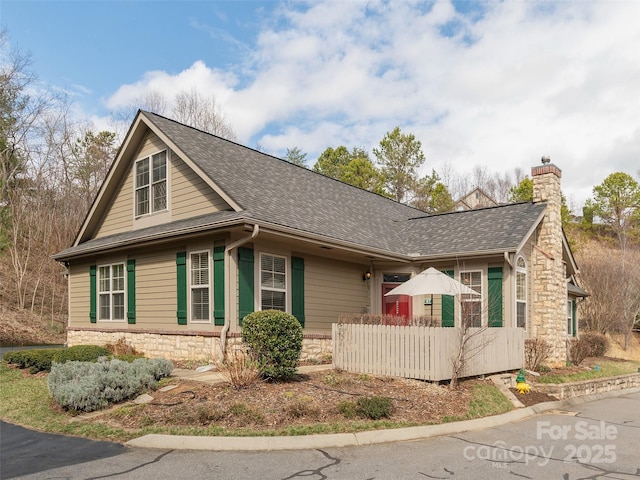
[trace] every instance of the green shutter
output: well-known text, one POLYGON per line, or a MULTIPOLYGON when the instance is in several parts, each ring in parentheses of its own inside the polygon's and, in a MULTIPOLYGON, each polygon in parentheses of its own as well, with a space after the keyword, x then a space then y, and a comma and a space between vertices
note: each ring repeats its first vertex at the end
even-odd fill
MULTIPOLYGON (((442 295, 442 327, 454 327, 455 320, 454 301, 454 296, 446 295, 442 295)), ((453 279, 454 275, 454 270, 447 270, 443 272, 453 279)))
POLYGON ((177 283, 177 323, 181 325, 187 325, 187 269, 186 252, 178 252, 176 255, 177 283))
POLYGON ((239 314, 240 324, 245 316, 254 311, 254 253, 253 249, 240 247, 238 250, 238 267, 239 283, 238 287, 239 305, 239 314))
POLYGON ((304 291, 304 258, 292 257, 291 260, 291 284, 292 306, 292 315, 296 317, 303 328, 305 324, 305 314, 304 291))
POLYGON ((224 325, 225 315, 225 273, 224 266, 225 246, 216 246, 213 250, 213 286, 214 290, 213 294, 214 306, 213 314, 214 320, 214 324, 220 326, 224 325))
POLYGON ((571 300, 572 310, 572 335, 573 337, 577 337, 577 303, 575 300, 571 300))
POLYGON ((127 261, 127 319, 129 324, 136 324, 136 287, 135 264, 135 259, 131 259, 127 261))
POLYGON ((96 323, 96 305, 97 301, 96 282, 96 265, 92 265, 89 267, 90 281, 90 298, 89 317, 91 323, 96 323))
POLYGON ((502 282, 502 267, 493 267, 488 269, 488 323, 490 327, 503 327, 503 305, 502 282))

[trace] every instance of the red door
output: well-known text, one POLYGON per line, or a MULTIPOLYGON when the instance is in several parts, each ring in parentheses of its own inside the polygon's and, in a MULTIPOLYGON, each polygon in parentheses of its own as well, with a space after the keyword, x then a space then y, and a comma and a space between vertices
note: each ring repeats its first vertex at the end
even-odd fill
POLYGON ((383 284, 382 287, 383 311, 384 314, 398 316, 408 319, 412 318, 412 305, 411 296, 407 295, 396 295, 386 296, 384 295, 399 285, 397 284, 383 284))

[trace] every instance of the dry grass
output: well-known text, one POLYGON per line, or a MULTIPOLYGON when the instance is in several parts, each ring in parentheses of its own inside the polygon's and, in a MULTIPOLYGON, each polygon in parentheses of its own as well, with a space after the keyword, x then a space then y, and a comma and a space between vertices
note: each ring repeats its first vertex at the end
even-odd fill
POLYGON ((55 318, 46 317, 42 317, 27 310, 16 311, 6 306, 0 305, 0 344, 19 345, 50 344, 62 344, 66 342, 66 316, 59 316, 55 318))
POLYGON ((217 371, 221 373, 226 382, 233 386, 236 390, 240 390, 249 387, 260 380, 260 373, 255 361, 249 354, 241 350, 236 350, 228 355, 221 361, 215 363, 217 371))

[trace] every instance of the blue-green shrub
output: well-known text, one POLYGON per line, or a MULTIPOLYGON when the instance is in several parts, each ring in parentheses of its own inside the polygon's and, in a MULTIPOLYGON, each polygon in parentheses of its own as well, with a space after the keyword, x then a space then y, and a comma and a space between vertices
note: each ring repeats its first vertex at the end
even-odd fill
POLYGON ((257 362, 262 377, 268 380, 282 380, 289 379, 295 375, 301 354, 303 334, 301 325, 294 316, 285 312, 274 310, 265 310, 252 313, 244 317, 242 325, 242 340, 248 346, 249 352, 257 362))
POLYGON ((88 412, 103 408, 112 403, 116 403, 130 398, 139 394, 145 389, 155 387, 157 380, 170 374, 173 368, 172 362, 164 359, 138 359, 130 363, 118 360, 102 361, 97 363, 73 361, 62 364, 53 363, 48 379, 48 388, 55 401, 61 406, 69 410, 88 412))

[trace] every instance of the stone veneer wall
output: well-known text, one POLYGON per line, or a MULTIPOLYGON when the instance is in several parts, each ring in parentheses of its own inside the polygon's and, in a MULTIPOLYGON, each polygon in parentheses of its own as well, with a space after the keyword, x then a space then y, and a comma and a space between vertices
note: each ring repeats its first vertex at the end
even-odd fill
POLYGON ((553 365, 565 365, 567 360, 566 329, 567 289, 566 282, 566 267, 563 260, 563 235, 561 219, 561 189, 560 184, 561 170, 553 164, 532 167, 534 202, 547 202, 547 207, 544 218, 537 232, 537 240, 533 254, 533 327, 532 332, 534 337, 542 338, 551 344, 553 351, 549 363, 553 365))
POLYGON ((552 395, 559 399, 563 399, 599 393, 636 387, 640 387, 640 374, 636 373, 600 379, 595 379, 563 384, 536 384, 534 390, 552 395))
MULTIPOLYGON (((67 345, 71 346, 84 344, 103 345, 123 339, 130 346, 150 357, 157 357, 177 361, 196 361, 209 362, 221 358, 220 341, 219 333, 199 332, 186 332, 182 334, 169 334, 152 331, 138 331, 122 330, 102 331, 74 328, 67 331, 67 345)), ((332 342, 331 335, 304 335, 301 361, 320 361, 331 355, 332 349, 332 342)), ((240 348, 242 342, 239 334, 229 334, 227 338, 227 349, 231 350, 240 348)))

